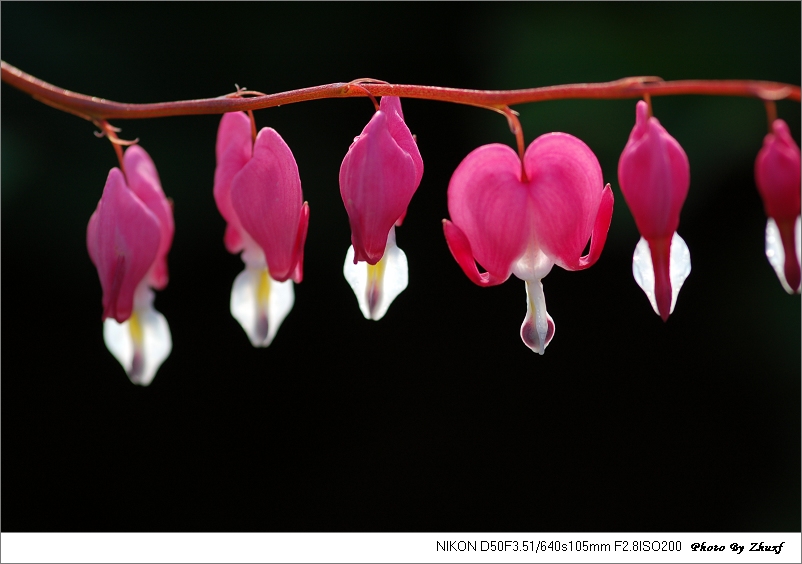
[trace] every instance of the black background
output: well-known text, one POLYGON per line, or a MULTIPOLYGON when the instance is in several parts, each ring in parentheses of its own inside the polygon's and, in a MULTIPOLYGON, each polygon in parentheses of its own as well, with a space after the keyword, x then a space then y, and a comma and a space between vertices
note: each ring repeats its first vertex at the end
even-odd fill
MULTIPOLYGON (((655 98, 654 114, 685 149, 691 162, 691 187, 678 230, 691 249, 693 268, 668 324, 657 317, 631 276, 631 256, 639 236, 617 185, 617 161, 633 125, 635 101, 558 101, 518 106, 527 142, 551 130, 578 135, 595 151, 616 198, 611 234, 598 264, 576 274, 555 268, 543 282, 557 334, 542 358, 527 350, 517 334, 525 313, 524 284, 515 278, 490 290, 472 285, 449 254, 441 229, 449 177, 464 156, 483 143, 514 143, 503 118, 484 109, 404 99, 405 120, 418 139, 426 171, 397 240, 409 259, 410 283, 380 322, 365 321, 341 272, 350 232, 338 189, 338 166, 374 110, 366 99, 316 101, 256 112, 257 125, 276 128, 295 153, 311 213, 303 283, 296 287, 296 305, 268 350, 255 350, 228 311, 229 291, 243 263, 222 247, 224 224, 213 202, 214 144, 219 115, 113 122, 127 139, 138 138, 157 165, 166 194, 175 200, 176 236, 170 256, 171 282, 155 301, 171 326, 174 349, 149 388, 134 387, 102 342, 99 280, 85 249, 85 229, 116 156, 89 124, 2 85, 2 527, 4 531, 450 531, 461 530, 798 531, 800 527, 800 300, 784 293, 763 253, 764 214, 753 180, 754 159, 767 129, 763 104, 756 100, 698 96, 655 98)), ((237 4, 29 4, 2 2, 2 59, 60 87, 113 100, 147 102, 220 96, 239 85, 269 93, 369 76, 398 83, 489 89, 509 89, 653 74, 670 79, 750 78, 800 83, 800 3, 626 4, 237 4)), ((799 140, 800 104, 780 101, 778 110, 799 140)))

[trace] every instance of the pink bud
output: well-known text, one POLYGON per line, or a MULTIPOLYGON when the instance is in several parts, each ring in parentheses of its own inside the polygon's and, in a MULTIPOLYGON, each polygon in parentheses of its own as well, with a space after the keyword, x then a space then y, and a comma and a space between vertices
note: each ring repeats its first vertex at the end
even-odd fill
POLYGON ((777 119, 772 124, 773 133, 766 135, 763 145, 758 154, 755 165, 755 176, 757 187, 763 201, 766 214, 770 219, 767 228, 766 252, 786 290, 791 293, 800 291, 800 268, 798 239, 800 211, 800 149, 791 136, 788 126, 783 120, 777 119))
POLYGON ((296 162, 289 148, 276 131, 271 128, 263 128, 257 136, 252 157, 231 182, 231 202, 244 231, 262 248, 272 279, 282 282, 290 278, 299 283, 302 278, 303 248, 307 232, 309 212, 308 207, 303 201, 300 179, 296 162))
POLYGON ((125 161, 130 183, 118 168, 113 168, 110 172, 101 198, 95 211, 90 218, 87 231, 87 246, 90 257, 97 269, 103 291, 103 319, 112 318, 121 323, 129 318, 133 309, 135 290, 150 272, 149 284, 162 289, 167 282, 166 254, 169 250, 174 229, 171 209, 163 193, 153 164, 146 152, 137 145, 126 150, 125 161))
POLYGON ((598 259, 605 242, 613 210, 613 197, 609 185, 604 186, 601 169, 595 155, 581 140, 564 133, 551 133, 537 138, 527 149, 523 159, 528 181, 522 181, 520 160, 515 152, 505 145, 493 144, 477 148, 463 160, 453 175, 448 188, 448 206, 452 221, 444 220, 444 231, 449 248, 460 266, 471 280, 481 286, 500 284, 513 274, 526 282, 528 313, 521 330, 522 339, 534 351, 542 354, 554 333, 554 322, 546 312, 541 281, 556 263, 568 271, 588 268, 598 259), (582 256, 582 252, 590 239, 589 255, 582 256), (480 273, 475 262, 480 263, 488 272, 480 273))
POLYGON ((672 275, 671 261, 686 254, 684 241, 675 234, 678 227, 680 212, 689 188, 689 164, 686 154, 677 141, 662 127, 657 119, 648 115, 649 109, 645 101, 638 101, 636 108, 636 123, 619 160, 618 173, 621 190, 630 209, 643 239, 647 242, 650 252, 649 272, 644 274, 638 272, 644 260, 637 251, 634 259, 635 277, 648 296, 655 309, 665 322, 673 310, 679 288, 690 270, 689 253, 687 266, 682 260, 672 275), (641 283, 645 279, 652 280, 651 285, 641 283))
POLYGON ((174 231, 172 207, 164 195, 155 166, 147 153, 137 144, 126 149, 123 159, 125 174, 116 167, 110 171, 102 196, 87 228, 87 246, 90 257, 97 269, 103 292, 104 340, 108 349, 122 365, 133 383, 145 386, 149 385, 161 365, 169 355, 172 347, 172 339, 166 319, 153 308, 154 292, 149 288, 163 289, 168 282, 167 255, 171 247, 174 231))
POLYGON ((249 249, 263 252, 272 280, 284 281, 290 278, 299 283, 302 278, 303 248, 307 232, 309 211, 308 206, 303 200, 298 168, 291 151, 277 132, 271 128, 263 128, 257 136, 255 144, 252 140, 250 121, 243 112, 224 114, 219 128, 216 148, 217 158, 214 193, 217 206, 227 223, 225 241, 227 249, 233 253, 249 249))
POLYGON ((352 233, 352 242, 355 252, 353 262, 364 261, 374 266, 383 257, 390 229, 395 225, 400 225, 412 197, 420 183, 423 172, 423 163, 415 141, 404 122, 399 97, 386 96, 381 99, 380 110, 375 113, 361 134, 350 147, 343 161, 339 176, 341 195, 349 217, 352 233))

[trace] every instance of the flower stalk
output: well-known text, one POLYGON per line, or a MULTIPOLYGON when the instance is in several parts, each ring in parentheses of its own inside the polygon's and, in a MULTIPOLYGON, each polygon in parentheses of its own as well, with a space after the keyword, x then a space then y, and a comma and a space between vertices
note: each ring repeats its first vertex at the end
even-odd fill
POLYGON ((1 60, 0 65, 0 79, 46 104, 88 120, 115 119, 137 119, 189 115, 220 114, 237 111, 255 110, 306 101, 334 98, 392 96, 448 102, 488 108, 504 111, 507 106, 525 103, 564 99, 625 99, 672 95, 709 95, 749 97, 773 101, 785 99, 800 102, 800 87, 784 83, 753 80, 692 80, 664 81, 658 77, 630 77, 610 82, 573 84, 514 90, 478 90, 417 85, 397 85, 385 83, 334 83, 278 93, 245 97, 239 96, 143 104, 120 103, 73 92, 47 83, 1 60))

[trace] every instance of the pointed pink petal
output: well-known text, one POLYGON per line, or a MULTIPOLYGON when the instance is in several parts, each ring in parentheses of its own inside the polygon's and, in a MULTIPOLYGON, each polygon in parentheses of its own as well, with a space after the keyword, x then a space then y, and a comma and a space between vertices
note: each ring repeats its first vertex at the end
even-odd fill
POLYGON ((136 288, 148 273, 157 255, 160 246, 161 228, 156 216, 127 186, 122 172, 114 167, 110 172, 99 204, 89 223, 87 231, 87 244, 90 256, 97 269, 103 292, 103 319, 112 318, 121 323, 130 317, 136 288))
POLYGON ((457 262, 469 279, 479 286, 488 287, 501 284, 509 277, 509 273, 504 277, 498 277, 489 272, 481 273, 479 272, 472 252, 470 243, 461 229, 448 220, 443 220, 443 224, 444 232, 449 249, 457 262))
MULTIPOLYGON (((399 117, 393 110, 389 116, 383 110, 375 113, 361 134, 350 147, 343 161, 339 176, 341 195, 349 217, 356 260, 376 264, 383 255, 390 229, 405 212, 418 185, 422 171, 422 163, 417 163, 411 154, 393 137, 390 127, 392 123, 397 135, 404 136, 399 133, 399 117)), ((420 154, 412 141, 418 160, 420 154)))
POLYGON ((300 283, 303 278, 303 264, 305 240, 307 235, 309 216, 309 207, 307 202, 304 202, 301 210, 301 214, 295 246, 295 256, 298 258, 291 278, 296 283, 300 283))
POLYGON ((224 115, 220 123, 216 144, 216 157, 217 161, 214 180, 214 197, 219 211, 228 224, 224 240, 227 250, 232 253, 236 253, 242 250, 244 245, 241 234, 242 226, 232 206, 230 196, 232 179, 251 159, 253 147, 253 141, 251 135, 251 124, 247 115, 242 112, 232 112, 224 115))
MULTIPOLYGON (((528 245, 537 243, 531 223, 532 214, 527 187, 520 182, 521 165, 516 153, 506 145, 492 144, 477 148, 462 161, 453 174, 448 187, 448 207, 451 219, 464 235, 472 252, 472 257, 488 271, 493 280, 505 280, 509 277, 513 264, 525 251, 528 245)), ((456 258, 471 279, 478 284, 460 260, 455 253, 456 258)))
POLYGON ((766 215, 776 220, 783 219, 793 222, 800 213, 800 166, 801 160, 799 147, 790 135, 790 131, 785 121, 777 119, 772 124, 773 133, 766 135, 763 146, 758 154, 755 165, 755 177, 757 186, 764 204, 766 215))
MULTIPOLYGON (((599 216, 600 206, 605 190, 600 166, 595 156, 588 146, 576 137, 563 133, 551 133, 539 137, 527 148, 524 159, 529 180, 528 189, 532 203, 532 212, 536 237, 543 251, 558 265, 569 270, 581 268, 581 255, 599 219, 603 225, 607 212, 611 213, 613 208, 605 209, 605 215, 599 216)), ((597 258, 605 239, 600 239, 592 252, 597 258)), ((607 232, 599 225, 599 232, 607 232)))
POLYGON ((611 222, 614 204, 613 194, 609 183, 602 192, 602 197, 594 225, 588 254, 580 258, 577 263, 562 266, 568 270, 581 270, 592 266, 599 258, 605 243, 611 222))
POLYGON ((618 174, 622 192, 643 237, 647 239, 670 238, 678 228, 680 212, 689 188, 689 165, 687 157, 681 146, 660 124, 656 118, 648 116, 648 106, 641 100, 636 106, 636 123, 619 161, 618 174))
POLYGON ((303 203, 300 179, 296 162, 290 149, 276 131, 271 128, 264 128, 259 132, 253 151, 253 157, 231 181, 231 204, 244 230, 263 250, 272 279, 283 282, 291 277, 299 261, 297 243, 303 203))
POLYGON ((168 278, 167 255, 171 247, 175 230, 172 209, 164 194, 155 165, 145 150, 140 145, 132 145, 125 151, 124 162, 128 185, 137 197, 154 213, 160 224, 160 245, 150 273, 150 285, 157 289, 163 289, 167 284, 168 278))

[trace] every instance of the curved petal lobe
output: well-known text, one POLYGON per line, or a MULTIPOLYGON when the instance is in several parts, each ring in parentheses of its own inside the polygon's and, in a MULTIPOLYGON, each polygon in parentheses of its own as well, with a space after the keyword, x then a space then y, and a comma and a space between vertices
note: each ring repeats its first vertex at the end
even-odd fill
POLYGON ((444 233, 450 251, 457 262, 469 279, 476 284, 483 287, 489 287, 503 283, 509 276, 509 274, 503 277, 496 276, 490 272, 480 273, 477 267, 471 247, 470 243, 461 229, 451 222, 447 220, 443 220, 444 233))

